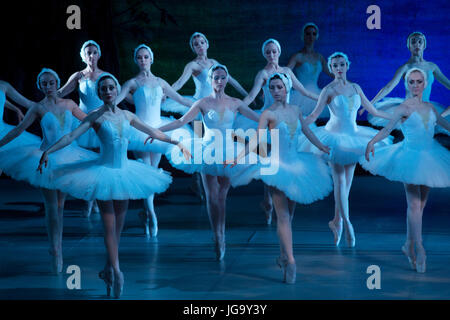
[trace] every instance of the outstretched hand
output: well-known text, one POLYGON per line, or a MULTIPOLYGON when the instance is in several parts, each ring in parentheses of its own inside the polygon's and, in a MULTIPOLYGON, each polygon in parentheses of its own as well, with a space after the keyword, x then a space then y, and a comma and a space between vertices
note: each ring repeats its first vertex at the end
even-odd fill
POLYGON ((149 136, 148 136, 144 142, 144 146, 146 144, 149 139, 151 144, 152 143, 154 139, 153 137, 149 136))
POLYGON ((46 152, 44 152, 41 157, 39 163, 39 167, 38 165, 37 171, 39 171, 41 175, 42 173, 42 171, 44 165, 46 169, 47 168, 48 162, 48 156, 46 152))
POLYGON ((180 148, 180 149, 184 156, 187 161, 189 161, 192 157, 193 159, 192 155, 181 142, 176 145, 180 148))
POLYGON ((330 147, 323 145, 320 149, 321 151, 329 155, 330 155, 330 147))
POLYGON ((361 108, 358 112, 359 116, 362 116, 364 114, 365 110, 365 108, 361 108))
POLYGON ((366 148, 365 154, 365 158, 369 163, 370 159, 369 159, 370 157, 370 153, 372 153, 372 157, 374 157, 374 146, 373 144, 369 142, 366 148))

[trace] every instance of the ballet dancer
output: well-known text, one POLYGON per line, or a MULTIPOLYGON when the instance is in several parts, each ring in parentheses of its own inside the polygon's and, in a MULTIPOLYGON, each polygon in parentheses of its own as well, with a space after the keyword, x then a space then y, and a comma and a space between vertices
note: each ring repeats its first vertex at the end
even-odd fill
MULTIPOLYGON (((30 107, 21 123, 6 134, 0 141, 0 148, 17 137, 26 136, 25 130, 36 120, 40 121, 43 138, 41 143, 39 138, 38 143, 18 145, 14 147, 3 148, 0 152, 0 166, 6 174, 17 180, 23 180, 40 189, 44 199, 46 225, 50 244, 49 252, 52 257, 52 268, 55 273, 61 273, 63 266, 62 241, 63 227, 63 211, 66 194, 54 187, 51 174, 40 175, 35 169, 43 151, 62 136, 71 130, 72 126, 73 116, 81 120, 86 116, 72 100, 59 98, 56 92, 60 85, 60 80, 56 72, 50 69, 44 68, 37 77, 37 87, 45 94, 45 98, 39 103, 34 103, 28 100, 23 101, 30 107)), ((54 154, 51 160, 51 168, 55 168, 67 162, 96 158, 96 153, 76 146, 72 145, 65 150, 54 154)), ((22 104, 19 98, 18 103, 22 104)))
MULTIPOLYGON (((162 131, 174 130, 194 120, 200 113, 205 130, 203 138, 191 139, 198 142, 201 147, 201 154, 194 152, 194 160, 197 156, 206 157, 215 154, 212 164, 204 160, 198 162, 190 163, 175 161, 173 157, 182 158, 170 150, 165 154, 172 166, 185 172, 191 174, 195 172, 200 172, 205 190, 207 209, 210 222, 214 234, 216 257, 218 261, 223 260, 225 252, 225 220, 227 195, 230 185, 231 169, 223 166, 227 152, 232 147, 242 148, 242 144, 226 142, 232 141, 231 134, 227 129, 233 129, 233 125, 237 111, 256 122, 260 119, 257 114, 240 100, 229 96, 224 92, 228 81, 228 71, 225 66, 218 64, 210 68, 208 75, 213 91, 210 95, 195 102, 188 112, 181 118, 159 128, 162 131), (215 149, 221 146, 224 150, 215 149)), ((196 150, 195 146, 190 150, 196 150)))
MULTIPOLYGON (((318 127, 313 131, 320 141, 331 148, 331 154, 328 158, 329 164, 332 170, 332 176, 334 184, 335 212, 334 218, 329 223, 329 227, 332 231, 334 236, 334 243, 337 247, 340 243, 343 227, 344 227, 348 247, 355 247, 355 239, 354 230, 350 220, 348 199, 356 165, 360 156, 364 154, 366 144, 377 131, 371 128, 356 125, 356 116, 358 108, 361 104, 371 113, 377 116, 389 118, 389 114, 375 109, 367 99, 359 85, 347 80, 347 73, 350 63, 347 56, 341 52, 336 52, 328 57, 328 68, 336 78, 322 90, 315 109, 305 120, 306 125, 313 123, 322 112, 323 108, 327 105, 330 111, 330 118, 325 126, 318 127)), ((299 150, 310 152, 319 153, 321 152, 302 136, 299 140, 299 150)), ((383 145, 391 143, 388 139, 378 142, 383 145)))
POLYGON ((118 108, 115 101, 120 90, 120 86, 116 78, 107 72, 98 77, 95 88, 97 93, 104 103, 101 107, 89 113, 79 127, 64 136, 44 151, 39 163, 38 170, 42 172, 52 161, 51 154, 66 147, 91 128, 96 131, 101 145, 100 154, 93 160, 68 164, 52 172, 54 179, 54 184, 63 191, 77 198, 88 200, 97 200, 98 202, 105 232, 104 236, 107 255, 105 268, 99 275, 105 282, 108 296, 113 289, 114 298, 119 298, 123 290, 124 276, 120 269, 119 261, 118 248, 128 206, 129 199, 146 199, 151 194, 162 192, 167 189, 172 180, 170 175, 164 171, 127 158, 128 139, 130 134, 130 126, 142 131, 155 138, 178 146, 188 159, 190 155, 179 141, 174 141, 161 132, 148 126, 132 113, 118 108))
MULTIPOLYGON (((315 43, 319 37, 319 29, 317 25, 312 22, 308 22, 302 27, 301 38, 304 44, 303 48, 298 52, 292 55, 288 63, 287 67, 291 69, 297 78, 303 85, 308 90, 318 95, 321 90, 318 86, 318 82, 319 76, 322 71, 333 79, 334 75, 328 70, 327 63, 323 55, 315 51, 314 47, 315 43)), ((290 103, 300 106, 304 116, 308 115, 312 112, 316 105, 316 101, 298 93, 298 91, 292 90, 290 98, 290 103)), ((319 117, 320 118, 329 118, 328 109, 324 109, 319 117)))
MULTIPOLYGON (((303 86, 288 67, 281 67, 279 64, 279 59, 281 52, 281 47, 278 41, 272 38, 265 41, 262 46, 262 54, 267 62, 265 67, 258 72, 255 78, 253 87, 247 96, 243 100, 247 105, 254 101, 259 92, 263 89, 264 99, 264 106, 257 112, 260 113, 273 104, 274 100, 270 93, 268 86, 268 80, 274 73, 283 73, 292 79, 293 88, 302 94, 317 101, 318 95, 307 90, 303 86)), ((270 226, 272 219, 273 205, 269 190, 265 185, 264 187, 264 198, 260 205, 261 209, 265 212, 266 222, 270 226)), ((236 120, 235 127, 246 129, 254 127, 256 130, 257 123, 250 121, 246 118, 242 117, 238 117, 236 120)))
MULTIPOLYGON (((191 76, 195 85, 195 92, 194 96, 183 96, 186 98, 190 99, 194 102, 211 94, 212 90, 211 84, 208 80, 208 71, 213 64, 218 64, 217 60, 210 58, 208 58, 207 53, 209 46, 209 42, 205 35, 199 32, 195 32, 190 36, 189 44, 192 51, 196 54, 196 58, 188 63, 185 67, 181 76, 172 86, 175 91, 179 91, 186 83, 191 76)), ((161 107, 163 111, 175 113, 184 114, 190 109, 174 100, 169 98, 165 100, 161 107)), ((193 177, 194 181, 190 188, 202 201, 206 198, 205 197, 200 175, 194 172, 193 177)), ((230 74, 229 79, 230 84, 240 93, 245 97, 248 93, 230 74)))
MULTIPOLYGON (((84 69, 71 75, 66 83, 58 90, 58 94, 60 97, 64 97, 78 88, 79 102, 79 107, 83 112, 88 113, 102 105, 102 101, 100 100, 95 92, 95 82, 97 79, 104 71, 98 67, 98 62, 101 56, 101 50, 99 44, 92 40, 87 40, 82 46, 80 52, 81 59, 87 65, 84 69)), ((77 142, 80 146, 97 151, 100 145, 97 137, 93 129, 80 137, 77 142)), ((97 212, 99 211, 98 206, 95 202, 87 202, 82 212, 84 217, 89 217, 92 211, 97 212)), ((80 123, 74 122, 74 128, 80 123)))
MULTIPOLYGON (((124 84, 117 98, 116 103, 120 103, 125 98, 132 94, 133 102, 136 108, 136 114, 139 119, 151 127, 156 128, 173 120, 166 117, 161 117, 161 109, 160 105, 164 95, 167 95, 176 101, 186 106, 190 107, 193 102, 181 96, 164 80, 152 74, 151 70, 151 66, 154 61, 154 54, 149 46, 142 44, 134 49, 134 61, 138 66, 140 70, 138 74, 124 84)), ((137 159, 141 159, 146 164, 157 168, 160 162, 162 153, 166 152, 168 144, 164 142, 156 142, 144 145, 147 135, 136 129, 131 129, 130 142, 128 149, 133 150, 137 159)), ((154 207, 154 196, 153 194, 144 200, 144 211, 139 212, 139 216, 145 227, 145 233, 147 237, 153 237, 157 236, 158 229, 157 218, 154 207)), ((185 126, 184 130, 189 130, 185 126)))
POLYGON ((393 118, 367 145, 365 156, 360 162, 364 168, 377 175, 383 176, 389 180, 402 182, 405 188, 407 204, 407 225, 406 240, 401 250, 406 256, 412 269, 423 274, 426 270, 426 253, 422 241, 422 218, 424 209, 426 205, 430 189, 436 187, 450 187, 450 152, 436 141, 433 137, 436 124, 450 131, 450 123, 443 118, 436 110, 433 104, 424 100, 424 95, 428 86, 427 80, 428 73, 424 70, 417 68, 412 68, 405 74, 405 85, 411 96, 395 109, 393 118), (405 137, 402 141, 393 145, 376 148, 376 143, 388 136, 398 122, 405 137))
MULTIPOLYGON (((332 190, 333 186, 329 168, 324 160, 314 154, 297 151, 298 136, 302 133, 316 146, 325 153, 329 155, 329 148, 323 145, 304 122, 300 107, 287 103, 289 93, 292 87, 290 79, 284 74, 276 73, 270 77, 268 86, 275 102, 262 113, 258 126, 258 132, 263 129, 278 130, 279 135, 277 140, 272 139, 272 151, 275 143, 279 144, 278 151, 278 169, 276 173, 264 174, 261 170, 264 166, 259 162, 232 179, 231 183, 233 187, 247 184, 253 179, 259 179, 269 186, 277 217, 277 232, 280 243, 280 256, 277 260, 278 265, 282 268, 285 282, 289 284, 296 283, 296 264, 293 252, 292 229, 291 224, 295 210, 296 203, 308 204, 326 197, 332 190)), ((225 162, 233 167, 251 150, 247 147, 235 159, 225 162)), ((258 146, 259 135, 254 135, 248 144, 258 146)))

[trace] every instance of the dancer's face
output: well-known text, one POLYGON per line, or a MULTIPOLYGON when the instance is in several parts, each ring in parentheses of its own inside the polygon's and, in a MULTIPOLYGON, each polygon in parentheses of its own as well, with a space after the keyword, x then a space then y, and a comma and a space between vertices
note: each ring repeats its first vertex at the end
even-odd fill
POLYGON ((278 63, 278 61, 280 54, 278 48, 275 43, 271 42, 265 46, 264 53, 264 55, 266 59, 269 63, 278 63))
POLYGON ((420 94, 424 91, 425 86, 425 82, 424 77, 422 73, 418 71, 412 71, 407 80, 408 88, 410 92, 411 92, 413 96, 416 96, 420 94))
POLYGON ((106 78, 102 80, 101 81, 99 85, 99 96, 102 101, 106 104, 112 104, 115 100, 117 96, 117 89, 115 81, 110 78, 106 78))
POLYGON ((304 42, 309 44, 315 42, 317 38, 317 31, 315 27, 311 26, 310 26, 306 28, 304 32, 304 42))
POLYGON ((193 38, 192 45, 197 55, 205 55, 207 51, 208 47, 206 40, 201 36, 197 36, 193 38))
POLYGON ((215 70, 212 75, 212 85, 215 90, 218 91, 224 90, 226 85, 228 81, 227 76, 228 76, 225 70, 219 68, 215 70))
POLYGON ((84 50, 85 58, 86 62, 90 65, 96 65, 100 57, 99 58, 99 53, 97 47, 94 45, 88 45, 84 50))
POLYGON ((51 95, 56 93, 57 89, 57 80, 53 74, 49 73, 45 73, 41 75, 39 84, 40 84, 41 91, 47 96, 51 95))
POLYGON ((152 62, 153 62, 151 56, 150 52, 145 48, 142 48, 138 50, 136 54, 136 58, 138 65, 141 70, 147 70, 149 69, 152 62))
POLYGON ((286 88, 282 80, 280 79, 272 79, 269 84, 269 89, 271 94, 275 101, 280 102, 285 102, 287 93, 286 88))
POLYGON ((411 54, 416 55, 417 55, 423 52, 425 48, 425 42, 424 38, 420 35, 415 35, 410 38, 409 47, 411 54))
POLYGON ((336 57, 332 59, 331 60, 331 70, 337 79, 342 78, 345 76, 348 69, 348 66, 346 61, 344 57, 336 57))

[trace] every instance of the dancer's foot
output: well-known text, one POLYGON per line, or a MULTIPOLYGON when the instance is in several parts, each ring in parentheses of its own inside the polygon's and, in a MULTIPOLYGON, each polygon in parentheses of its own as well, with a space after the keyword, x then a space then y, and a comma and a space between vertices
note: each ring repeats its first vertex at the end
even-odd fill
POLYGON ((99 278, 103 280, 104 280, 106 286, 107 296, 109 297, 111 293, 111 289, 113 284, 114 275, 112 267, 109 267, 105 266, 105 269, 99 272, 99 278))
POLYGON ((56 274, 62 273, 63 265, 63 261, 62 252, 60 249, 59 252, 55 250, 49 249, 49 254, 51 255, 52 261, 52 272, 56 274))
POLYGON ((295 262, 293 263, 288 263, 285 268, 285 282, 288 284, 295 284, 296 280, 296 266, 295 262))
POLYGON ((216 239, 215 245, 216 259, 217 261, 221 261, 224 259, 225 251, 226 245, 225 247, 225 242, 224 240, 218 241, 216 239))
POLYGON ((347 246, 353 248, 351 247, 355 247, 355 243, 356 241, 353 227, 351 223, 349 222, 347 225, 346 232, 346 236, 347 246))
POLYGON ((422 245, 417 245, 416 250, 417 250, 416 269, 418 273, 425 273, 426 269, 426 255, 425 250, 422 245))
POLYGON ((266 221, 267 225, 271 225, 272 220, 273 206, 268 203, 264 201, 260 202, 260 207, 264 212, 265 213, 266 221))
POLYGON ((332 220, 333 221, 329 221, 328 225, 329 227, 333 233, 334 238, 334 242, 335 246, 339 246, 339 245, 341 238, 343 229, 343 225, 342 222, 339 222, 339 224, 337 224, 332 220))
POLYGON ((150 236, 150 230, 149 226, 150 222, 149 223, 149 218, 146 213, 145 211, 140 211, 138 214, 138 216, 141 221, 141 222, 144 226, 144 232, 147 238, 151 237, 150 236))
POLYGON ((409 264, 412 270, 416 270, 416 259, 414 251, 414 247, 412 246, 408 243, 408 242, 404 244, 401 249, 403 253, 408 259, 409 264))
POLYGON ((95 199, 93 205, 92 210, 94 213, 98 213, 100 212, 97 201, 95 199))
POLYGON ((113 292, 114 298, 119 299, 123 292, 124 279, 124 276, 122 272, 118 272, 117 274, 115 271, 114 275, 113 284, 113 292))

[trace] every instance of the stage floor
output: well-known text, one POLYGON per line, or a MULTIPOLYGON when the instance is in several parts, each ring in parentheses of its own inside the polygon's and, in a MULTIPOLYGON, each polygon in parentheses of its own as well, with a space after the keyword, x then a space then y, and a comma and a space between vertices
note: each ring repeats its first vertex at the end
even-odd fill
MULTIPOLYGON (((333 238, 327 224, 333 215, 334 205, 332 195, 309 206, 298 205, 293 222, 294 252, 297 263, 297 284, 291 285, 283 284, 281 271, 275 263, 279 250, 275 219, 270 227, 265 224, 264 214, 259 208, 263 190, 261 183, 254 182, 247 186, 231 190, 228 201, 226 233, 227 245, 225 260, 220 263, 215 260, 214 245, 205 206, 189 190, 192 178, 176 178, 167 193, 157 198, 156 208, 159 219, 159 233, 157 238, 146 239, 137 214, 143 202, 131 201, 121 242, 120 253, 121 268, 125 276, 123 299, 205 300, 226 299, 248 300, 257 299, 282 299, 287 300, 308 299, 450 299, 450 210, 448 205, 449 189, 432 189, 423 222, 424 245, 427 251, 427 271, 423 275, 410 270, 407 260, 400 250, 405 238, 406 205, 403 185, 372 176, 355 176, 350 198, 350 212, 356 235, 356 248, 347 249, 344 237, 339 248, 333 246, 333 238), (381 273, 381 289, 369 290, 367 286, 367 268, 372 265, 379 265, 381 273)), ((78 265, 81 271, 81 289, 68 290, 66 282, 70 274, 54 275, 50 274, 50 259, 40 193, 26 184, 3 178, 0 183, 0 299, 106 299, 104 283, 98 277, 98 271, 103 268, 105 252, 102 227, 99 214, 94 214, 89 218, 81 218, 79 201, 71 199, 66 204, 63 241, 64 272, 69 265, 78 265)))

